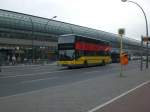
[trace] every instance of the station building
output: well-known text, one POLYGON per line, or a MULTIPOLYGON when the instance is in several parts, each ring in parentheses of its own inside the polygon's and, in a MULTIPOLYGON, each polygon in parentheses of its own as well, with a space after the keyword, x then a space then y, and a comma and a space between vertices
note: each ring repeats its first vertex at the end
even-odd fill
POLYGON ((31 62, 32 61, 37 62, 37 60, 50 60, 55 57, 54 56, 55 51, 56 53, 57 39, 58 35, 53 33, 49 32, 49 30, 53 30, 59 28, 56 26, 51 29, 51 26, 49 25, 51 20, 45 18, 35 17, 37 16, 28 15, 20 13, 4 10, 1 9, 0 12, 0 55, 3 61, 3 64, 12 61, 12 57, 15 56, 17 62, 20 63, 24 62, 25 61, 31 62))

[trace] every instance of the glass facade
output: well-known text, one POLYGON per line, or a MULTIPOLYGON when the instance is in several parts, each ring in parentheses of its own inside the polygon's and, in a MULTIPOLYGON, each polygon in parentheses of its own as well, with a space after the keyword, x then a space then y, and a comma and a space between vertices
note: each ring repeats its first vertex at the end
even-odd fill
MULTIPOLYGON (((81 26, 58 21, 45 18, 39 17, 34 16, 20 13, 10 11, 2 10, 1 8, 0 13, 0 28, 6 28, 19 30, 28 31, 32 34, 32 33, 36 34, 37 32, 43 34, 43 35, 50 34, 57 35, 70 34, 74 34, 86 36, 96 38, 98 38, 113 42, 119 42, 118 36, 114 34, 106 32, 99 30, 94 29, 81 26)), ((126 39, 124 39, 124 43, 127 43, 132 45, 135 44, 139 46, 140 46, 139 42, 128 38, 126 39)))

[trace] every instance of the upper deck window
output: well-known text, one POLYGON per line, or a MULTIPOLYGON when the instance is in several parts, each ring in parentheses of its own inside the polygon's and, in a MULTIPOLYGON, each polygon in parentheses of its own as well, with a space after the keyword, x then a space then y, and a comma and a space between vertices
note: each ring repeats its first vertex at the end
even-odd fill
POLYGON ((58 43, 74 43, 75 41, 75 36, 73 35, 67 35, 63 36, 60 36, 58 40, 58 43))

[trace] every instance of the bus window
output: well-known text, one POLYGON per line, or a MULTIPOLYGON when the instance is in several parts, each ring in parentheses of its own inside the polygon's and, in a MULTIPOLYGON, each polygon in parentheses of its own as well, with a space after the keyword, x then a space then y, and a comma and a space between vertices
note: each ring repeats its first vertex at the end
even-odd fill
POLYGON ((105 56, 105 52, 104 51, 100 51, 99 54, 101 56, 105 56))
POLYGON ((59 60, 73 60, 75 58, 75 54, 74 50, 59 50, 59 60))

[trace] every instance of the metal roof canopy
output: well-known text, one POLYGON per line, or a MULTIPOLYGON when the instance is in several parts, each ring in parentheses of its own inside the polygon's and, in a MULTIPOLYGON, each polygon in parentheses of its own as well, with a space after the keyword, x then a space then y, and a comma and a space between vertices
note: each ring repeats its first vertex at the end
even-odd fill
MULTIPOLYGON (((49 33, 58 35, 69 34, 74 34, 86 36, 96 38, 100 38, 100 39, 116 43, 119 43, 120 40, 118 35, 111 33, 110 33, 103 31, 90 28, 77 25, 72 24, 59 21, 46 18, 34 16, 32 15, 25 14, 12 11, 8 11, 6 10, 0 9, 0 23, 2 28, 7 28, 19 30, 30 31, 34 32, 49 33), (45 29, 45 25, 47 24, 47 26, 45 29)), ((136 39, 132 39, 125 37, 123 39, 123 43, 131 45, 140 46, 140 41, 134 40, 136 39)))

